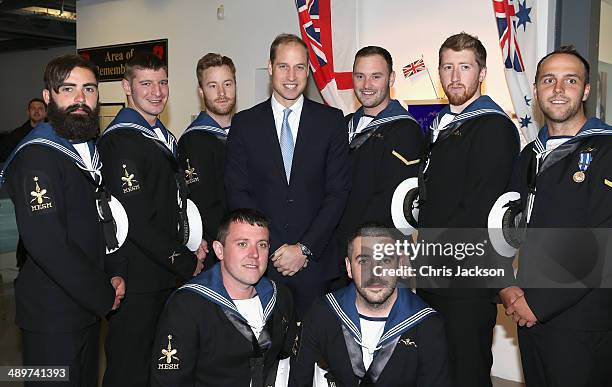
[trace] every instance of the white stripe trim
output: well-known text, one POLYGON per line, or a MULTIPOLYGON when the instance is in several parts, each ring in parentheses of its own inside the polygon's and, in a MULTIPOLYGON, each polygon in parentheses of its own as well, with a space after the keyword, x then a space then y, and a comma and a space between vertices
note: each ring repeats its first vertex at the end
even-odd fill
POLYGON ((218 293, 209 288, 202 285, 196 284, 185 284, 180 289, 186 288, 195 290, 195 291, 200 293, 222 304, 231 309, 240 315, 239 311, 233 303, 218 293))
POLYGON ((341 319, 345 324, 353 333, 360 343, 362 339, 361 333, 354 323, 350 319, 343 310, 338 303, 333 294, 329 293, 326 296, 332 306, 334 310, 341 319))
POLYGON ((264 321, 267 321, 273 310, 276 302, 277 294, 277 289, 276 285, 273 281, 269 281, 272 283, 273 289, 273 293, 272 297, 266 306, 263 312, 264 314, 264 321))
POLYGON ((384 335, 382 335, 377 346, 387 339, 404 330, 410 327, 418 322, 428 315, 436 311, 432 308, 424 308, 418 312, 401 322, 396 325, 392 328, 387 331, 384 335))
POLYGON ((225 135, 227 135, 227 132, 223 129, 212 126, 204 125, 200 125, 202 126, 194 126, 187 129, 183 134, 185 134, 192 131, 198 130, 202 130, 211 132, 218 133, 225 135))

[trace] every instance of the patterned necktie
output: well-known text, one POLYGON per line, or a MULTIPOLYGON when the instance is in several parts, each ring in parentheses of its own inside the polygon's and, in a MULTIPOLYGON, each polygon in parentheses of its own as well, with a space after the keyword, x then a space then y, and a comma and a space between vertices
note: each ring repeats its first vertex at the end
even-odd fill
POLYGON ((294 148, 293 136, 289 125, 288 118, 289 114, 293 111, 287 107, 283 112, 284 115, 283 118, 280 137, 280 144, 283 161, 287 180, 288 184, 290 182, 290 178, 294 148))

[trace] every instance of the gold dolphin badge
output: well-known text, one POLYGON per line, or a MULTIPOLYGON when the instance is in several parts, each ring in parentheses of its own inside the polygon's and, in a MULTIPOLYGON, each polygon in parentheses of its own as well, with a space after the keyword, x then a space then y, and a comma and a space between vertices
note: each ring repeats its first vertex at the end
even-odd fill
POLYGON ((407 338, 405 339, 400 340, 401 343, 408 347, 410 346, 414 346, 416 348, 418 347, 416 343, 409 338, 407 338))

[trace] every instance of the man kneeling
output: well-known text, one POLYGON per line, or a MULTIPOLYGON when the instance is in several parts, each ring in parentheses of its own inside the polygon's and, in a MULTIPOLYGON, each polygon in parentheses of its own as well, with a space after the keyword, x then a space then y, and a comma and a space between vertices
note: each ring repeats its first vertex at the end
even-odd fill
POLYGON ((349 275, 353 280, 352 284, 328 295, 314 304, 307 318, 303 323, 299 349, 291 367, 290 386, 312 386, 315 361, 327 371, 325 378, 340 386, 450 386, 447 349, 442 319, 438 314, 408 288, 397 288, 397 277, 389 274, 400 272, 400 254, 390 255, 382 254, 382 247, 396 244, 391 230, 375 224, 367 224, 359 228, 349 239, 346 266, 349 275))
POLYGON ((154 345, 152 368, 152 386, 245 386, 260 387, 264 385, 274 384, 279 358, 288 357, 295 333, 292 300, 288 289, 262 276, 266 271, 269 253, 269 232, 267 219, 255 210, 239 209, 229 213, 221 223, 213 248, 220 262, 179 289, 171 296, 160 318, 154 345))

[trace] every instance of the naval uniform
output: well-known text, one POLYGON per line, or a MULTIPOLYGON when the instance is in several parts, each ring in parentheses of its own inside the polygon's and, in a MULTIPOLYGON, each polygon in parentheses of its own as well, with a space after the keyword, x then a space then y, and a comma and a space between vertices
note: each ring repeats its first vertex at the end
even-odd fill
POLYGON ((175 157, 176 143, 173 136, 158 119, 152 126, 136 111, 130 108, 123 108, 103 134, 98 144, 104 165, 103 174, 111 193, 120 200, 126 210, 130 225, 127 241, 118 252, 127 259, 127 282, 126 295, 121 307, 110 319, 106 346, 107 368, 103 384, 110 387, 127 386, 132 387, 147 386, 150 366, 149 360, 158 317, 168 296, 176 287, 177 282, 183 282, 191 278, 197 263, 197 257, 184 246, 183 229, 185 215, 180 208, 185 208, 186 186, 183 173, 175 157))
POLYGON ((209 252, 204 263, 206 270, 214 265, 217 260, 211 242, 216 239, 217 231, 222 218, 226 212, 225 193, 223 181, 224 177, 225 157, 225 149, 229 127, 223 128, 209 115, 205 112, 201 112, 197 118, 190 124, 178 141, 178 159, 185 173, 185 178, 189 187, 190 197, 199 209, 204 227, 204 239, 208 242, 209 252))
POLYGON ((18 229, 29 256, 15 281, 16 323, 22 330, 24 366, 70 366, 70 383, 60 385, 83 386, 97 383, 100 320, 110 311, 116 294, 110 282, 111 276, 122 275, 119 263, 105 257, 104 228, 98 217, 97 200, 104 200, 98 153, 93 141, 77 144, 59 136, 48 123, 41 123, 26 136, 8 158, 0 178, 5 178, 8 192, 14 204, 18 229))
MULTIPOLYGON (((419 174, 419 239, 427 242, 452 243, 464 242, 477 243, 487 239, 486 230, 489 210, 499 195, 505 191, 511 177, 513 165, 519 153, 519 141, 517 129, 501 108, 487 96, 481 96, 458 114, 451 113, 449 105, 444 108, 433 122, 429 135, 429 146, 419 174)), ((483 279, 471 277, 460 278, 454 275, 449 278, 419 278, 417 293, 443 316, 447 330, 453 379, 458 387, 491 386, 490 371, 492 364, 491 345, 497 310, 494 301, 495 291, 483 279)), ((436 268, 451 268, 454 274, 458 266, 472 268, 492 265, 489 259, 494 260, 498 257, 487 244, 485 254, 481 256, 472 256, 461 261, 452 256, 437 256, 417 257, 413 262, 418 265, 430 265, 436 268)), ((503 259, 505 275, 513 277, 510 259, 503 259)))
POLYGON ((353 283, 348 286, 329 294, 314 304, 307 318, 303 323, 298 352, 292 362, 289 386, 309 387, 313 385, 313 372, 315 361, 327 369, 326 378, 330 386, 401 386, 408 387, 415 386, 442 387, 451 386, 448 356, 443 320, 435 311, 407 288, 397 288, 397 298, 387 318, 382 321, 359 315, 355 305, 356 289, 353 283))
POLYGON ((352 186, 344 212, 337 230, 343 258, 346 253, 348 238, 361 224, 368 222, 377 222, 393 228, 391 213, 391 201, 395 190, 400 183, 406 179, 417 176, 420 159, 424 143, 421 128, 411 115, 395 100, 391 100, 386 108, 375 117, 369 119, 365 116, 363 107, 346 117, 349 133, 349 156, 352 172, 352 186), (363 120, 370 121, 364 126, 363 120))
POLYGON ((610 278, 610 229, 612 225, 612 128, 596 118, 590 118, 575 136, 567 138, 549 137, 547 126, 542 128, 536 140, 525 147, 516 166, 510 190, 520 192, 527 224, 527 236, 520 249, 518 283, 523 288, 525 300, 539 321, 533 328, 519 328, 519 341, 524 374, 527 386, 610 386, 612 382, 612 290, 605 280, 610 278), (560 265, 573 275, 573 281, 563 277, 556 269, 560 265), (608 257, 599 249, 608 243, 608 257), (592 282, 593 274, 601 279, 592 282))
POLYGON ((213 268, 201 274, 177 290, 169 299, 160 319, 152 353, 152 385, 173 387, 194 386, 274 386, 279 359, 286 358, 290 355, 295 336, 295 321, 293 317, 293 302, 288 289, 264 277, 255 285, 257 296, 258 312, 250 309, 260 317, 254 319, 250 312, 240 307, 241 300, 232 300, 223 285, 220 264, 216 264, 213 268))

